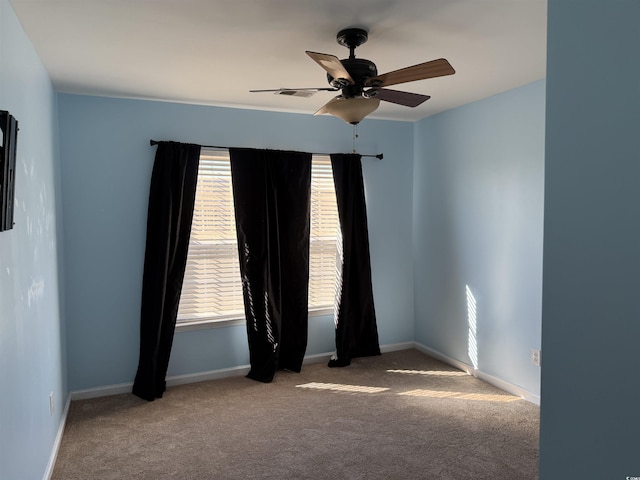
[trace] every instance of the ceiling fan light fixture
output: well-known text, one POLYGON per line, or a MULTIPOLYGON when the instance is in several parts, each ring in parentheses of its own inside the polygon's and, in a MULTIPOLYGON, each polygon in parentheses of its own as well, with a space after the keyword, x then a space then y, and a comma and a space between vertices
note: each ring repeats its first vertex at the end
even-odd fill
POLYGON ((355 125, 364 119, 368 115, 378 108, 380 100, 375 98, 356 97, 352 98, 348 98, 336 97, 315 114, 327 113, 337 117, 350 124, 355 125))

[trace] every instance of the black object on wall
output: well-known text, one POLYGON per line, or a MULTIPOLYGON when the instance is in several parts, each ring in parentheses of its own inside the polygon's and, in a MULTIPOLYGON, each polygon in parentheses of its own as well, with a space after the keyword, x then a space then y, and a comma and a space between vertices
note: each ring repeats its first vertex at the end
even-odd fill
POLYGON ((6 111, 0 111, 0 128, 2 132, 2 136, 0 144, 0 231, 8 230, 13 228, 14 197, 15 177, 16 147, 18 127, 18 121, 6 111))

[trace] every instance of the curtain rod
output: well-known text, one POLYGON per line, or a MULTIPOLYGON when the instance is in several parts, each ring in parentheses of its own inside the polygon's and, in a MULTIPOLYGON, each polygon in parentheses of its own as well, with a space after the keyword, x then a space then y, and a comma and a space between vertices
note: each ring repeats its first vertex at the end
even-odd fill
MULTIPOLYGON (((218 149, 227 150, 231 147, 218 146, 210 145, 201 145, 201 147, 205 148, 218 149)), ((360 154, 361 157, 365 157, 376 158, 380 160, 384 159, 383 158, 383 154, 379 154, 375 155, 371 154, 360 154)), ((160 141, 158 141, 151 139, 150 142, 150 146, 154 146, 160 143, 160 141)), ((329 155, 331 154, 325 153, 314 153, 317 155, 329 155)), ((354 153, 356 152, 351 152, 354 153)))

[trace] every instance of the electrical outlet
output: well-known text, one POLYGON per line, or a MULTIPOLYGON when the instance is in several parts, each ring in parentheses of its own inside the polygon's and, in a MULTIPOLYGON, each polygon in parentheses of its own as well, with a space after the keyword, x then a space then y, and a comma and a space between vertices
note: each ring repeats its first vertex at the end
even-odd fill
POLYGON ((532 349, 531 352, 531 360, 533 365, 537 366, 541 366, 541 350, 536 349, 532 349))
POLYGON ((53 416, 54 414, 55 405, 54 396, 54 392, 51 392, 49 396, 49 402, 50 412, 50 416, 53 416))

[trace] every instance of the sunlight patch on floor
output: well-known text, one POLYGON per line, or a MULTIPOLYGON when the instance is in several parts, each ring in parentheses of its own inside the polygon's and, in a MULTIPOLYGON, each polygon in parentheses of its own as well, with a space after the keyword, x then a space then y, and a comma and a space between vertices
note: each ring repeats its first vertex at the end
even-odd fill
POLYGON ((445 391, 438 391, 418 389, 401 393, 398 395, 435 398, 449 398, 467 400, 483 401, 502 402, 511 402, 520 400, 521 398, 509 395, 468 393, 445 391))
POLYGON ((325 390, 345 392, 356 393, 379 393, 390 390, 389 388, 379 387, 375 387, 352 385, 313 382, 295 386, 298 388, 304 388, 320 390, 325 390))
POLYGON ((396 373, 417 375, 440 376, 452 377, 459 376, 468 376, 467 372, 459 371, 451 371, 429 370, 408 370, 394 369, 390 369, 386 371, 389 373, 396 373))

